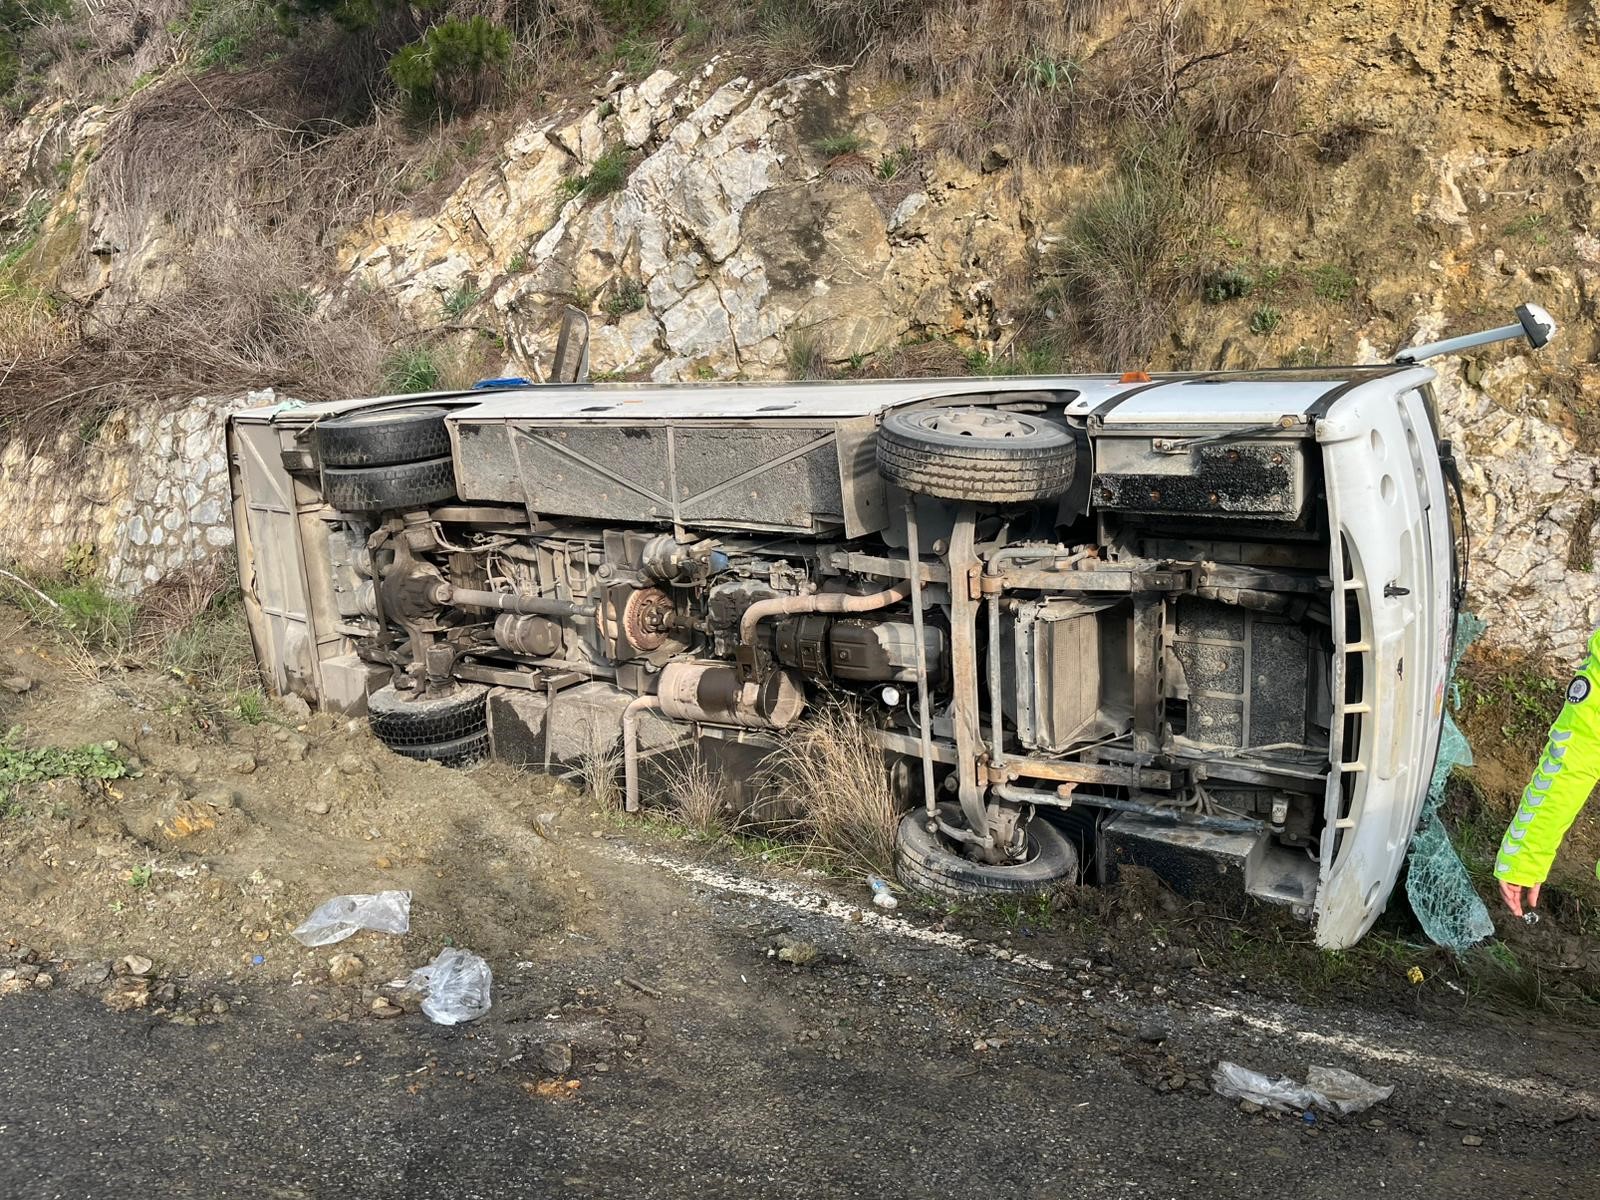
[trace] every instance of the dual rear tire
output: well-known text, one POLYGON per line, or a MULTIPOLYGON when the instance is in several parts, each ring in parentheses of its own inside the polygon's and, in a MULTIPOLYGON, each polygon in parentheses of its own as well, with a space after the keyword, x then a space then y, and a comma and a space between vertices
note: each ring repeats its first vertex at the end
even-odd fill
POLYGON ((400 691, 390 684, 372 693, 368 699, 369 724, 375 736, 393 752, 414 760, 438 762, 446 766, 464 768, 486 762, 490 755, 486 702, 488 688, 482 684, 458 683, 447 693, 418 698, 413 693, 400 691))
POLYGON ((445 408, 434 405, 358 412, 319 422, 315 433, 318 457, 322 467, 323 497, 331 507, 344 512, 370 512, 416 508, 454 498, 456 487, 445 408))

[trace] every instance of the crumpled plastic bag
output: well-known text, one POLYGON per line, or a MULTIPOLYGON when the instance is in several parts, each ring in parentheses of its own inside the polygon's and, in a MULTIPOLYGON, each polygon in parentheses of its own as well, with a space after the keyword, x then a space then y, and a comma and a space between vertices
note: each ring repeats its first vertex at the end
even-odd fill
POLYGON ((413 970, 407 979, 393 981, 392 987, 421 992, 426 996, 421 1006, 423 1013, 436 1023, 450 1025, 474 1020, 488 1011, 491 1003, 492 972, 485 960, 469 951, 447 946, 426 966, 413 970))
POLYGON ((1244 1100, 1281 1111, 1301 1111, 1318 1108, 1344 1115, 1360 1112, 1390 1097, 1395 1089, 1374 1084, 1355 1074, 1338 1068, 1311 1066, 1304 1085, 1286 1077, 1274 1079, 1231 1062, 1221 1061, 1213 1072, 1212 1081, 1215 1092, 1225 1097, 1244 1100))
POLYGON ((397 934, 409 932, 410 891, 385 891, 375 894, 357 894, 336 896, 320 904, 302 924, 292 931, 292 936, 304 945, 314 947, 327 945, 342 941, 362 929, 397 934))

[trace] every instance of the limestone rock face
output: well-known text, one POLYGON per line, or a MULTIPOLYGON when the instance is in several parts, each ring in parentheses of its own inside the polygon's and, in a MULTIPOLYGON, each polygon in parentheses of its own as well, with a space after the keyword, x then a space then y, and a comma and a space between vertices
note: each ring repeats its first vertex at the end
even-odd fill
POLYGON ((971 172, 941 157, 905 173, 878 171, 876 163, 898 148, 888 142, 862 147, 863 170, 834 170, 803 134, 818 113, 850 110, 850 85, 843 73, 814 71, 761 88, 743 76, 721 77, 714 69, 686 79, 663 69, 571 118, 525 124, 505 142, 498 162, 468 177, 435 214, 392 214, 351 235, 340 252, 352 280, 387 290, 421 317, 436 315, 444 296, 464 287, 488 294, 510 351, 512 369, 542 373, 563 307, 575 301, 596 315, 590 362, 598 374, 647 374, 658 380, 783 374, 790 333, 803 329, 835 363, 869 355, 913 334, 994 334, 987 294, 997 276, 1021 257, 1022 201, 1005 178, 971 172), (583 184, 605 160, 627 162, 623 186, 603 196, 583 184))

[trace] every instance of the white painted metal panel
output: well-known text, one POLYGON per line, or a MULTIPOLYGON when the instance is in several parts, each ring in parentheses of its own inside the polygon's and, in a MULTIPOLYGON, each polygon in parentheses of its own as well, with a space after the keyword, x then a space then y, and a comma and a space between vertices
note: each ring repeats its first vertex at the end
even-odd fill
POLYGON ((1101 417, 1106 429, 1129 425, 1208 424, 1258 426, 1273 424, 1285 416, 1304 417, 1324 395, 1347 380, 1349 372, 1310 379, 1290 376, 1280 379, 1204 377, 1167 382, 1136 392, 1101 417))
POLYGON ((1438 745, 1454 615, 1448 501, 1438 453, 1417 389, 1435 374, 1420 367, 1353 390, 1334 404, 1316 428, 1324 453, 1330 524, 1335 536, 1330 571, 1336 582, 1332 684, 1337 757, 1327 795, 1316 908, 1318 944, 1331 949, 1354 944, 1382 913, 1397 880, 1424 801, 1438 745), (1359 718, 1358 744, 1342 748, 1338 744, 1347 712, 1359 718), (1346 697, 1348 672, 1358 665, 1363 681, 1360 696, 1346 697), (1344 596, 1354 597, 1360 629, 1346 627, 1344 596), (1347 579, 1341 547, 1347 548, 1354 568, 1347 579))

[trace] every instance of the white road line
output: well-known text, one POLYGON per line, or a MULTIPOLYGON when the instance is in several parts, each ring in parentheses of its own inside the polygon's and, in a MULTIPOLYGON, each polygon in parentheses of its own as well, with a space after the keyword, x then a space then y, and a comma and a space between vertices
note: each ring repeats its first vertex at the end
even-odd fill
POLYGON ((1600 1112, 1600 1096, 1588 1091, 1533 1079, 1508 1077, 1456 1061, 1374 1040, 1360 1035, 1340 1032, 1326 1033, 1298 1026, 1268 1015, 1208 1004, 1204 1010, 1219 1020, 1241 1023, 1254 1029, 1306 1044, 1326 1047, 1378 1064, 1407 1067, 1422 1073, 1449 1079, 1458 1084, 1513 1095, 1527 1100, 1578 1105, 1600 1112))
MULTIPOLYGON (((682 862, 613 843, 607 849, 624 862, 663 869, 690 882, 721 892, 745 895, 805 913, 967 953, 977 952, 999 960, 1045 972, 1055 970, 1050 962, 1019 953, 1002 960, 999 948, 960 935, 925 928, 866 906, 853 906, 817 891, 788 883, 749 877, 707 865, 682 862)), ((1450 1080, 1458 1084, 1539 1102, 1578 1105, 1600 1112, 1600 1097, 1593 1092, 1533 1079, 1508 1077, 1491 1071, 1351 1033, 1315 1031, 1268 1015, 1213 1004, 1191 1011, 1219 1022, 1231 1022, 1304 1044, 1324 1047, 1380 1065, 1399 1066, 1450 1080)))
POLYGON ((928 929, 886 914, 870 905, 853 906, 816 891, 787 883, 747 877, 705 865, 680 862, 613 843, 609 848, 622 861, 664 869, 684 879, 715 890, 751 896, 801 912, 826 917, 844 924, 857 925, 893 935, 966 952, 975 951, 1005 962, 1042 971, 1054 970, 1048 961, 1013 952, 1007 959, 997 947, 952 933, 928 929))

